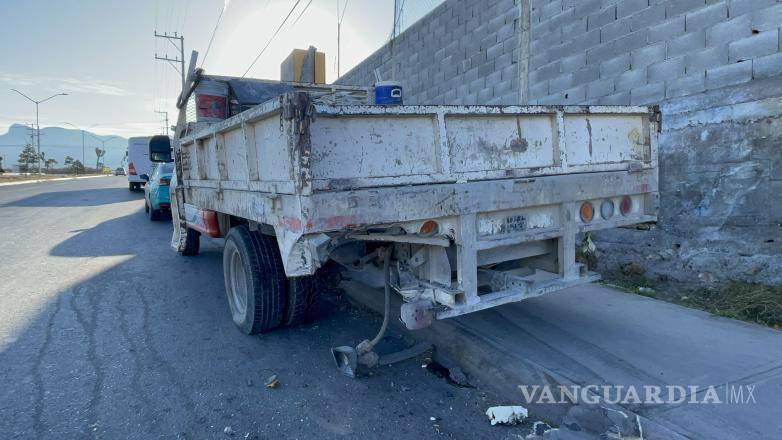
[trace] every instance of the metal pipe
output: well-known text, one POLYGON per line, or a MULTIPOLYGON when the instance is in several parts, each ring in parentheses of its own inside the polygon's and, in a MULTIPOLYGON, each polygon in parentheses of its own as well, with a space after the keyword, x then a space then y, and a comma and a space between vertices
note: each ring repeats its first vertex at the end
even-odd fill
POLYGON ((382 325, 377 335, 369 343, 369 347, 373 347, 380 342, 386 331, 389 323, 390 307, 390 261, 393 248, 386 248, 384 252, 384 261, 383 265, 384 277, 384 296, 385 294, 384 303, 384 316, 382 325))

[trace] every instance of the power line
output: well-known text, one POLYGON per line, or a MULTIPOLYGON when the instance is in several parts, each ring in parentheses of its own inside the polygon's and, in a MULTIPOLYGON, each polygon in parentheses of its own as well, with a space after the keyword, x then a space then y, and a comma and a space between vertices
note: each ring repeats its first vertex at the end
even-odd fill
POLYGON ((297 0, 293 6, 284 19, 280 24, 274 33, 261 50, 247 69, 242 76, 243 79, 263 54, 288 20, 294 11, 301 1, 302 0, 297 0))
POLYGON ((229 3, 230 2, 226 1, 221 9, 207 47, 203 58, 200 64, 200 68, 204 65, 209 53, 217 31, 219 26, 221 22, 222 17, 229 3))
POLYGON ((298 22, 299 20, 304 14, 311 4, 312 4, 313 0, 310 0, 305 7, 298 16, 292 24, 291 26, 295 26, 298 22))

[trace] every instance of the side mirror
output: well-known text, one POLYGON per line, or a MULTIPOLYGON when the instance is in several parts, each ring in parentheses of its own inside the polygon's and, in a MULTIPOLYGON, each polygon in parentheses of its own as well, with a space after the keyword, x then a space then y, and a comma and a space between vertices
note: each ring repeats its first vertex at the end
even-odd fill
POLYGON ((153 162, 162 162, 164 163, 173 161, 172 156, 172 151, 170 138, 165 135, 157 135, 150 138, 149 145, 149 159, 153 162))
POLYGON ((149 181, 149 176, 146 174, 142 174, 138 177, 147 182, 149 181))

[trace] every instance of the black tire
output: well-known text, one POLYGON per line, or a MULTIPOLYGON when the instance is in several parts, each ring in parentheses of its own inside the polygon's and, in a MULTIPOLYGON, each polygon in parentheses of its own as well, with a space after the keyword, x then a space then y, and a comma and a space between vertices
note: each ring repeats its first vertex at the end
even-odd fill
POLYGON ((149 209, 149 205, 146 199, 145 200, 145 213, 149 213, 150 207, 149 209))
POLYGON ((132 192, 136 190, 136 184, 129 182, 128 186, 129 190, 130 191, 132 192))
POLYGON ((190 228, 186 228, 185 246, 181 253, 185 256, 194 256, 198 255, 200 248, 200 232, 190 228))
POLYGON ((285 325, 290 326, 298 325, 306 322, 311 318, 310 313, 320 285, 318 276, 316 275, 292 278, 288 279, 286 297, 286 314, 285 325))
POLYGON ((159 221, 161 218, 161 210, 159 209, 154 209, 149 203, 148 207, 148 211, 150 221, 159 221))
POLYGON ((226 292, 233 321, 245 334, 252 334, 274 330, 282 324, 285 317, 285 273, 275 238, 262 235, 259 231, 251 232, 247 226, 243 225, 231 229, 226 238, 223 255, 223 264, 226 292))

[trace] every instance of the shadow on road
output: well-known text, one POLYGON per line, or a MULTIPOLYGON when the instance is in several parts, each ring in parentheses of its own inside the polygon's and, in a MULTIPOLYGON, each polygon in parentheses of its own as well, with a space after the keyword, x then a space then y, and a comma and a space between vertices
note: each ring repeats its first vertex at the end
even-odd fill
POLYGON ((98 188, 87 190, 59 191, 47 192, 13 201, 0 205, 0 207, 80 207, 95 206, 119 203, 135 200, 143 199, 143 192, 131 192, 126 188, 98 188))
MULTIPOLYGON (((254 337, 242 334, 233 326, 225 299, 220 242, 206 241, 203 254, 193 258, 180 257, 169 248, 170 222, 150 222, 140 210, 77 232, 54 247, 51 257, 100 257, 74 260, 73 269, 89 275, 51 296, 51 301, 34 314, 0 352, 3 385, 0 389, 0 430, 5 438, 222 438, 229 429, 239 438, 271 437, 286 438, 384 437, 393 432, 393 438, 410 439, 444 432, 454 437, 485 438, 492 430, 483 418, 483 398, 477 391, 455 388, 423 371, 415 360, 376 370, 372 376, 352 381, 336 372, 328 347, 356 342, 376 332, 380 318, 332 300, 330 311, 317 322, 254 337), (272 390, 263 384, 274 373, 281 384, 272 390), (429 417, 449 420, 433 425, 429 417)), ((122 189, 104 191, 108 200, 124 201, 136 196, 122 189)), ((400 334, 390 334, 384 344, 403 344, 400 334)), ((44 197, 32 203, 59 203, 44 197)), ((72 202, 81 196, 66 193, 72 202)))

